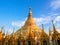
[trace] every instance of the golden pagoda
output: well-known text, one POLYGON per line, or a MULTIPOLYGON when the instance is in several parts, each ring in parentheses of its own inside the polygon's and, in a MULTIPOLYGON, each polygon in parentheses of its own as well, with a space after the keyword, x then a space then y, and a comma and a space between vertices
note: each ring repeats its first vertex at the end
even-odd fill
POLYGON ((20 28, 16 33, 17 36, 20 36, 17 34, 20 34, 19 30, 20 31, 23 33, 25 33, 22 35, 27 36, 25 34, 28 33, 29 35, 29 31, 30 32, 34 33, 35 31, 40 32, 41 32, 41 30, 36 24, 32 16, 32 10, 33 9, 29 8, 29 13, 27 21, 26 19, 25 25, 20 28))
POLYGON ((23 44, 30 45, 31 44, 31 45, 36 45, 38 43, 38 45, 43 45, 43 41, 47 43, 44 43, 45 44, 48 45, 48 35, 43 31, 44 29, 42 30, 42 29, 40 29, 36 24, 32 16, 32 9, 31 8, 29 8, 28 19, 26 20, 25 24, 15 33, 15 36, 18 38, 20 37, 20 43, 22 43, 21 45, 23 44), (35 44, 35 42, 37 43, 35 44), (43 33, 43 34, 42 34, 43 33), (37 42, 36 41, 37 41, 37 42), (23 43, 22 42, 23 42, 23 43))

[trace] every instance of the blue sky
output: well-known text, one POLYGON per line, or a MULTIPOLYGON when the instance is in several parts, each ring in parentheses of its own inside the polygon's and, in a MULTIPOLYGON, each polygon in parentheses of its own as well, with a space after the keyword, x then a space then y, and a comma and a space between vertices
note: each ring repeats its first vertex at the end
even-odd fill
POLYGON ((32 11, 34 19, 35 20, 37 25, 41 28, 42 23, 43 23, 45 27, 44 27, 46 32, 50 31, 48 29, 50 26, 52 29, 52 22, 50 21, 54 20, 54 22, 59 32, 60 20, 60 0, 0 0, 0 27, 4 26, 4 29, 6 33, 8 31, 10 34, 12 32, 14 27, 15 27, 15 30, 13 31, 17 31, 20 27, 21 29, 21 27, 24 23, 27 17, 28 17, 29 7, 32 7, 32 11))

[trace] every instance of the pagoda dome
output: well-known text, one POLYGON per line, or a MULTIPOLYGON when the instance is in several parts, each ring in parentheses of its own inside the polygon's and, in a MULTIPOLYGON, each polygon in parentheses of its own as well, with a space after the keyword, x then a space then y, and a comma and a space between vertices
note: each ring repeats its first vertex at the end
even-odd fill
POLYGON ((15 34, 16 36, 17 34, 17 38, 19 36, 20 32, 20 30, 23 34, 23 36, 27 37, 25 36, 29 35, 30 30, 32 33, 31 32, 32 37, 34 33, 35 33, 39 34, 38 33, 40 34, 41 30, 36 24, 32 16, 32 10, 33 9, 29 8, 29 13, 28 18, 25 23, 15 34), (28 34, 27 35, 27 33, 28 33, 28 34))

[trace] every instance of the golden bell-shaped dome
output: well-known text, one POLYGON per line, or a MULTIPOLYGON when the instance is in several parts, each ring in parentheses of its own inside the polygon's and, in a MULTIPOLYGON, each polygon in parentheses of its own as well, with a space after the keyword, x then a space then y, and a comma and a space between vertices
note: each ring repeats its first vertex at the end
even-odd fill
MULTIPOLYGON (((21 30, 22 32, 24 37, 28 36, 26 35, 27 31, 29 34, 30 31, 34 31, 33 32, 37 30, 37 32, 41 32, 41 30, 36 24, 32 16, 32 9, 30 7, 29 10, 28 18, 25 23, 16 33, 16 35, 20 36, 19 35, 21 30)), ((32 32, 31 35, 32 36, 33 36, 32 32)))
POLYGON ((29 8, 29 13, 28 18, 25 23, 24 26, 22 26, 21 30, 31 30, 29 29, 34 30, 42 31, 40 29, 36 24, 32 16, 32 10, 33 9, 29 8))

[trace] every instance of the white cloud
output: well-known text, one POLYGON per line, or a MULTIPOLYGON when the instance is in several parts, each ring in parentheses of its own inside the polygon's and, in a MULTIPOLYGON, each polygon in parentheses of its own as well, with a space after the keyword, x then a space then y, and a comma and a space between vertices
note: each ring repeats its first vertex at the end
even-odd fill
POLYGON ((51 19, 51 17, 47 16, 46 17, 34 18, 34 19, 36 22, 39 27, 41 24, 45 24, 50 23, 51 19))
POLYGON ((26 21, 13 21, 12 24, 12 26, 19 27, 23 26, 25 22, 26 21))
POLYGON ((52 9, 56 9, 60 8, 60 0, 52 0, 51 5, 50 3, 50 7, 54 8, 52 9))
POLYGON ((57 16, 55 19, 55 21, 60 21, 60 16, 57 16))

